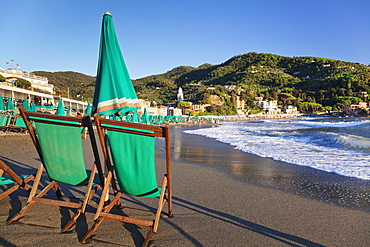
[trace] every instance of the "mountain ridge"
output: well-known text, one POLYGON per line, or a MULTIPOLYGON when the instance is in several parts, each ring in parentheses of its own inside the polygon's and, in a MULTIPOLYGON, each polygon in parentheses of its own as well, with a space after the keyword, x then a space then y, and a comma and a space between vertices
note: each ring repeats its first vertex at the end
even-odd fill
MULTIPOLYGON (((256 97, 263 97, 268 100, 277 100, 281 106, 288 103, 296 105, 300 102, 305 102, 330 107, 334 110, 342 108, 345 103, 356 103, 351 101, 368 100, 364 97, 358 97, 358 93, 362 92, 364 96, 370 91, 370 67, 359 63, 347 62, 333 59, 307 56, 297 57, 289 57, 265 53, 248 53, 234 56, 220 64, 214 65, 206 63, 197 67, 187 66, 178 66, 164 73, 133 80, 133 84, 139 97, 162 104, 175 104, 178 87, 182 87, 186 101, 190 101, 194 103, 212 103, 210 95, 217 95, 224 98, 236 95, 245 101, 248 108, 252 109, 256 97), (227 90, 224 86, 235 86, 233 90, 227 90)), ((75 72, 48 72, 36 71, 35 74, 48 77, 50 82, 63 92, 69 86, 71 94, 82 95, 86 98, 92 98, 95 78, 75 72)))

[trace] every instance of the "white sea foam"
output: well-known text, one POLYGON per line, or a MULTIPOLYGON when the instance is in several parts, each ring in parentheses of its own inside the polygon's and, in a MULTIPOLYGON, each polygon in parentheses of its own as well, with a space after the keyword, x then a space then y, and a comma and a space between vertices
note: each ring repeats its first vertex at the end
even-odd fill
MULTIPOLYGON (((361 150, 341 149, 334 147, 319 145, 313 141, 314 136, 294 136, 294 129, 302 129, 313 127, 333 126, 335 124, 330 122, 306 123, 309 121, 302 121, 289 124, 278 122, 250 123, 246 122, 245 124, 235 123, 227 123, 215 128, 192 130, 185 133, 201 135, 232 145, 236 149, 263 157, 267 157, 276 160, 298 165, 306 166, 346 176, 364 179, 370 179, 370 154, 361 150)), ((360 147, 364 149, 370 148, 370 143, 369 139, 349 135, 331 134, 335 141, 339 143, 343 142, 347 145, 360 147)), ((361 124, 361 122, 342 122, 337 125, 345 126, 361 124)))

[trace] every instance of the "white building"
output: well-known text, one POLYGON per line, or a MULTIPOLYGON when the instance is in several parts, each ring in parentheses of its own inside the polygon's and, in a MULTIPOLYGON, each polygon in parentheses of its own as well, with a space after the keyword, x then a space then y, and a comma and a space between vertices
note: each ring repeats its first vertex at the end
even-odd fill
POLYGON ((274 115, 277 114, 281 114, 281 109, 278 108, 277 101, 263 101, 263 98, 261 97, 256 97, 257 101, 256 100, 255 104, 262 109, 264 114, 274 115))
MULTIPOLYGON (((45 77, 37 76, 31 73, 27 72, 17 69, 6 69, 0 68, 0 74, 5 78, 5 82, 0 82, 0 94, 4 98, 11 98, 15 102, 24 102, 22 101, 28 98, 29 102, 34 102, 38 106, 48 106, 52 105, 55 106, 56 102, 59 98, 55 99, 54 90, 54 86, 48 83, 48 79, 45 77), (16 87, 16 79, 23 79, 29 81, 31 84, 31 89, 25 89, 16 87), (38 89, 44 91, 42 92, 34 91, 34 89, 38 89)), ((62 98, 64 107, 69 107, 72 109, 80 110, 84 110, 87 106, 87 102, 79 101, 67 98, 62 98)))
POLYGON ((289 106, 285 106, 284 109, 285 113, 290 114, 297 114, 300 112, 298 111, 296 106, 288 105, 289 106))
POLYGON ((38 89, 42 90, 51 94, 54 94, 54 86, 48 83, 48 79, 45 77, 38 76, 32 73, 16 69, 6 69, 0 68, 0 75, 2 75, 6 80, 7 83, 8 81, 9 86, 14 86, 14 82, 16 85, 16 80, 19 79, 23 79, 29 81, 31 84, 31 90, 34 89, 38 89))

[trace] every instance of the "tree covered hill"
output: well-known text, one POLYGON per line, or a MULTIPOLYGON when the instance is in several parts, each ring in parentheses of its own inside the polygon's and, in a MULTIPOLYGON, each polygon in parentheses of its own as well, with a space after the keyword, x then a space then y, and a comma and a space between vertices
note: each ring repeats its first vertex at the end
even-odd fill
POLYGON ((163 74, 146 77, 135 81, 134 84, 139 95, 150 100, 154 100, 160 103, 174 102, 178 87, 182 87, 184 92, 185 100, 204 103, 212 103, 210 100, 212 95, 224 96, 239 95, 252 109, 256 96, 261 96, 269 100, 278 100, 281 105, 288 104, 301 105, 305 102, 318 106, 329 106, 340 110, 343 105, 363 100, 370 88, 370 67, 362 64, 317 57, 286 57, 277 55, 254 52, 235 56, 223 63, 218 65, 204 64, 196 68, 185 66, 175 68, 163 74), (225 90, 226 85, 235 85, 225 90))
MULTIPOLYGON (((218 104, 223 101, 224 107, 231 109, 230 97, 236 95, 245 100, 249 109, 254 108, 255 97, 261 96, 268 100, 278 100, 279 105, 290 104, 297 105, 302 110, 310 110, 309 107, 322 108, 341 110, 344 105, 366 100, 367 92, 370 92, 370 67, 362 64, 317 57, 286 57, 277 55, 251 52, 246 54, 234 56, 222 64, 214 65, 206 63, 198 67, 180 66, 162 74, 150 76, 132 81, 139 98, 155 101, 159 104, 165 104, 176 103, 176 96, 179 86, 183 89, 185 100, 195 103, 203 103, 218 104)), ((55 85, 59 89, 61 94, 65 94, 68 86, 72 98, 82 94, 85 99, 92 98, 96 78, 74 72, 48 72, 38 71, 34 74, 48 77, 50 83, 55 85)))
POLYGON ((40 76, 47 77, 50 84, 53 84, 55 89, 56 95, 60 95, 64 97, 68 96, 68 90, 69 92, 70 98, 79 99, 81 100, 84 95, 84 100, 88 100, 89 98, 92 100, 94 92, 95 82, 95 77, 90 76, 75 72, 70 71, 62 72, 55 72, 35 71, 34 74, 40 76))

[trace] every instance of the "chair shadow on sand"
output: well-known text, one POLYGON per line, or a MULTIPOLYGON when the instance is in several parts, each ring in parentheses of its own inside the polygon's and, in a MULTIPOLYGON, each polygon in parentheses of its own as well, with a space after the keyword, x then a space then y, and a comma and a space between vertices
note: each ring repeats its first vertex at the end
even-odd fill
MULTIPOLYGON (((248 221, 227 213, 211 209, 189 201, 182 199, 178 197, 173 197, 174 201, 173 200, 174 206, 181 207, 194 212, 231 224, 262 235, 270 238, 285 244, 288 246, 301 246, 324 247, 324 245, 319 244, 306 239, 302 238, 282 232, 248 221)), ((162 217, 162 220, 175 229, 195 246, 203 246, 203 244, 184 230, 180 225, 174 223, 171 219, 172 218, 162 217)), ((140 246, 145 237, 137 229, 133 229, 129 224, 124 224, 126 230, 130 231, 132 237, 135 243, 135 246, 140 246)), ((128 202, 137 204, 144 207, 152 211, 154 208, 142 203, 134 198, 125 198, 128 202)), ((98 242, 100 241, 94 238, 93 242, 98 242)), ((151 240, 152 243, 156 240, 151 240)), ((179 212, 176 209, 175 212, 179 212)), ((174 216, 176 219, 176 214, 174 216)), ((121 245, 117 243, 116 245, 121 245)))
MULTIPOLYGON (((306 239, 302 238, 282 232, 248 221, 227 213, 211 209, 189 201, 176 197, 174 197, 174 205, 176 205, 187 209, 204 215, 245 229, 262 235, 283 243, 289 246, 304 246, 323 247, 324 245, 319 244, 306 239)), ((187 238, 197 246, 202 246, 202 244, 184 231, 180 226, 176 225, 170 220, 164 218, 164 222, 165 221, 179 231, 183 235, 187 238)))

